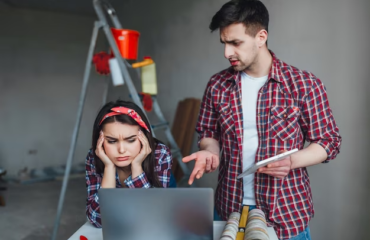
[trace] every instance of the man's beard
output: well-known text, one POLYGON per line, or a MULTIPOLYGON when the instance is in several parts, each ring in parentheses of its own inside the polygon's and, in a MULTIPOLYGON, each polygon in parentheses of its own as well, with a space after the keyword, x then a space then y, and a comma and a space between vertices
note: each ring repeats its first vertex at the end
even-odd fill
POLYGON ((234 70, 237 71, 243 71, 253 68, 253 67, 256 63, 257 56, 256 58, 256 56, 251 59, 247 60, 246 59, 247 63, 243 62, 238 58, 237 58, 240 64, 241 65, 235 66, 233 66, 234 70))
POLYGON ((238 66, 233 66, 234 70, 237 71, 242 71, 246 70, 249 66, 247 66, 239 60, 239 62, 242 64, 238 66))

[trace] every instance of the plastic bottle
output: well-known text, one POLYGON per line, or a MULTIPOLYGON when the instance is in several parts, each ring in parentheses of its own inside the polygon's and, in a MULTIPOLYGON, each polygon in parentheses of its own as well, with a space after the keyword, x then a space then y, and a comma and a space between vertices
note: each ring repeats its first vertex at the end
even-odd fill
POLYGON ((156 66, 154 62, 150 57, 146 56, 145 58, 144 56, 144 61, 150 61, 151 59, 152 63, 151 64, 141 67, 141 72, 142 88, 142 92, 147 93, 153 95, 157 95, 157 87, 156 70, 156 66))

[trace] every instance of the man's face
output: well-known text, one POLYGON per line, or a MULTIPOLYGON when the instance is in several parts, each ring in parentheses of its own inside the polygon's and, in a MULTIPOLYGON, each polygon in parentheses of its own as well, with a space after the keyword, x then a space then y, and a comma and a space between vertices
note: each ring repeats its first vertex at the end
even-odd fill
POLYGON ((256 62, 256 58, 258 53, 257 36, 253 37, 247 34, 245 26, 241 23, 235 23, 221 29, 220 34, 221 41, 225 46, 224 53, 225 57, 229 60, 231 64, 236 71, 242 71, 250 69, 256 62))

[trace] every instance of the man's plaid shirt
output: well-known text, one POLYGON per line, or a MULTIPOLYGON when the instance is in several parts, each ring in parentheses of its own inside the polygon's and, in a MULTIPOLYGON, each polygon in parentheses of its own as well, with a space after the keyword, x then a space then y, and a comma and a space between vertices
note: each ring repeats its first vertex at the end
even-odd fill
MULTIPOLYGON (((256 119, 259 145, 256 154, 256 162, 266 159, 275 155, 281 150, 303 149, 305 141, 321 145, 326 151, 328 155, 327 161, 335 158, 339 151, 341 143, 341 137, 330 108, 325 88, 321 81, 311 73, 300 70, 281 61, 271 52, 273 58, 272 65, 268 76, 268 80, 258 93, 256 119)), ((213 76, 207 85, 201 106, 200 113, 196 129, 199 134, 199 139, 206 138, 213 138, 219 141, 221 149, 218 182, 215 199, 215 206, 222 219, 227 220, 230 214, 235 211, 241 211, 243 195, 243 180, 235 178, 243 171, 242 162, 243 124, 241 82, 240 73, 229 68, 213 76)), ((255 173, 255 194, 257 207, 265 212, 268 223, 274 227, 279 239, 288 239, 305 230, 314 212, 309 177, 306 168, 293 169, 284 179, 275 178, 265 174, 255 173)))

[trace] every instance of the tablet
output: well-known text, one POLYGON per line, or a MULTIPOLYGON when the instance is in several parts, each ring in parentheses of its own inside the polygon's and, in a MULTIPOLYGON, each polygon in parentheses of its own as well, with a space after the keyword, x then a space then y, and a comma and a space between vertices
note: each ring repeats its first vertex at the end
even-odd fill
POLYGON ((260 168, 266 166, 271 163, 278 161, 298 151, 298 149, 294 149, 277 155, 275 156, 262 161, 260 161, 256 163, 250 168, 248 169, 238 176, 237 175, 237 179, 239 179, 255 172, 260 168))

